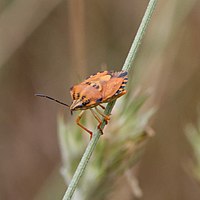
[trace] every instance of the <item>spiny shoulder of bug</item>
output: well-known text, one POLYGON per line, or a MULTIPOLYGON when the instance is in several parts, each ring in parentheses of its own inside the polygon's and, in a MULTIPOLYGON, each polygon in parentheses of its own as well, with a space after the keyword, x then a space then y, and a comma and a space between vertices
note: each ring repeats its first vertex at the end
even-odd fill
POLYGON ((117 72, 109 71, 103 71, 92 75, 89 77, 84 81, 78 84, 71 87, 70 90, 71 96, 73 101, 70 107, 71 112, 72 111, 79 110, 85 110, 96 106, 102 103, 108 102, 113 100, 121 96, 126 93, 125 87, 128 80, 128 75, 127 71, 121 71, 117 72), (114 81, 114 85, 118 86, 116 87, 112 87, 113 85, 113 79, 114 81), (109 89, 109 92, 104 91, 109 89))

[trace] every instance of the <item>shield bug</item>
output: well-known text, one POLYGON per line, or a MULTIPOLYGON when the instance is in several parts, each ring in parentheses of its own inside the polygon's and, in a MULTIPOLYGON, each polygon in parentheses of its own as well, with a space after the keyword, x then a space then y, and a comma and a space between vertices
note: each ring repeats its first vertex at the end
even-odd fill
POLYGON ((84 81, 78 84, 71 87, 70 90, 72 101, 71 105, 62 102, 49 96, 41 94, 37 94, 35 96, 44 97, 66 106, 70 108, 71 114, 74 111, 81 110, 81 111, 76 120, 77 125, 78 125, 90 134, 90 140, 92 137, 92 131, 89 130, 84 126, 80 123, 80 121, 85 111, 85 110, 89 109, 94 117, 99 123, 97 127, 101 132, 103 134, 101 127, 102 122, 101 117, 108 123, 110 117, 102 112, 106 108, 101 104, 110 102, 120 97, 126 93, 125 87, 127 83, 128 79, 128 71, 111 72, 113 71, 103 71, 96 74, 92 75, 84 81))

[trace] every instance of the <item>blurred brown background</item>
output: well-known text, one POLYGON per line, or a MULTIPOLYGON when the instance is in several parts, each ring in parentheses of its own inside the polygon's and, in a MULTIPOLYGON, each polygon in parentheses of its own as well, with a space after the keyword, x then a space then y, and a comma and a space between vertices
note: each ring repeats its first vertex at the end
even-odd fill
MULTIPOLYGON (((69 114, 66 109, 51 102, 35 98, 34 93, 41 92, 56 97, 70 104, 69 87, 80 81, 87 75, 99 71, 104 63, 109 69, 120 70, 123 64, 148 2, 147 0, 98 0, 94 1, 68 0, 64 1, 58 0, 0 0, 0 7, 0 120, 0 200, 21 200, 34 199, 41 200, 60 199, 65 189, 64 181, 59 174, 60 156, 57 135, 57 115, 59 111, 69 114)), ((141 200, 198 200, 200 195, 200 187, 186 170, 188 163, 192 157, 191 149, 185 137, 184 130, 185 125, 191 122, 195 123, 197 119, 197 107, 200 101, 200 2, 196 0, 160 0, 137 57, 134 75, 135 83, 144 89, 150 86, 153 91, 150 101, 149 106, 155 105, 159 108, 152 121, 152 126, 156 132, 156 136, 148 143, 145 154, 142 159, 139 171, 140 184, 144 194, 141 200)), ((134 198, 128 190, 123 190, 123 183, 122 190, 118 191, 120 199, 125 199, 129 200, 134 198)))

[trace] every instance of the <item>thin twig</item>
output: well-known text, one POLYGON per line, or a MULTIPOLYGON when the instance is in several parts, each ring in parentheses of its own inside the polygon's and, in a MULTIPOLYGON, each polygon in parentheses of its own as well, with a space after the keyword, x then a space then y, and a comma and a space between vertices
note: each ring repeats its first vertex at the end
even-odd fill
MULTIPOLYGON (((63 200, 70 200, 84 171, 91 156, 99 139, 101 135, 101 133, 99 129, 95 129, 97 130, 94 132, 93 136, 88 145, 77 168, 71 181, 65 194, 63 198, 63 200)), ((123 70, 129 71, 131 68, 140 44, 143 37, 146 29, 156 5, 157 1, 158 0, 150 0, 143 18, 134 40, 131 47, 122 69, 123 70)), ((109 115, 111 112, 115 104, 115 101, 109 103, 106 107, 105 114, 109 115)), ((104 128, 106 124, 105 119, 102 124, 101 129, 103 129, 104 128)))

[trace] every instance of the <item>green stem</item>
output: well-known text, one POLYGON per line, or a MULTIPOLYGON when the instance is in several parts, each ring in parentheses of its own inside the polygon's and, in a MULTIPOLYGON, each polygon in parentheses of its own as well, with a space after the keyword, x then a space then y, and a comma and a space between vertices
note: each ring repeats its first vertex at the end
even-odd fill
POLYGON ((141 43, 141 41, 143 37, 149 22, 151 18, 153 12, 155 8, 157 1, 158 0, 150 0, 148 5, 146 9, 146 11, 144 15, 141 23, 138 30, 131 47, 129 51, 128 55, 125 61, 124 65, 122 69, 128 71, 129 71, 132 65, 137 53, 139 47, 141 43))
MULTIPOLYGON (((77 168, 71 181, 65 194, 63 198, 63 200, 70 200, 77 186, 80 179, 84 172, 87 165, 92 154, 101 135, 101 133, 97 128, 95 132, 94 132, 93 136, 88 145, 77 168)), ((142 21, 136 35, 129 52, 122 69, 123 70, 129 71, 135 59, 138 48, 144 35, 146 29, 156 5, 157 1, 158 0, 150 0, 145 13, 143 17, 142 21)), ((111 112, 115 104, 115 101, 109 103, 106 107, 105 114, 109 115, 111 112)), ((101 127, 103 129, 106 124, 104 120, 103 123, 101 127)))

